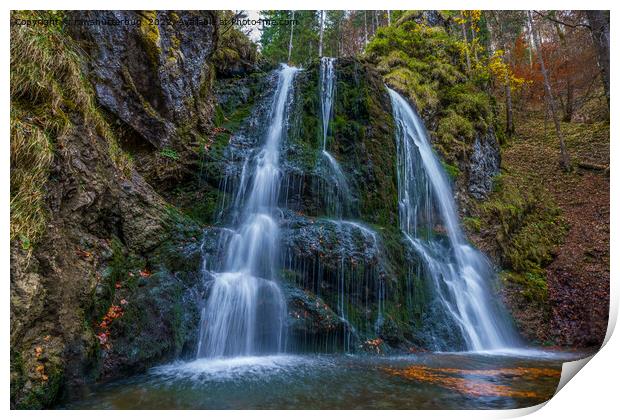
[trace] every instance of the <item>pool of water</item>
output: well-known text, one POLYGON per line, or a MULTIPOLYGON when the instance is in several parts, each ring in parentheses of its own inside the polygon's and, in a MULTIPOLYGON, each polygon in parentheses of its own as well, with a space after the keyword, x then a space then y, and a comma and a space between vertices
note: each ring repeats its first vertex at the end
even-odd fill
POLYGON ((495 409, 528 407, 548 400, 554 393, 560 378, 562 362, 584 358, 582 354, 533 350, 516 352, 508 350, 488 353, 423 353, 401 356, 315 355, 280 355, 211 360, 202 359, 159 366, 142 375, 93 387, 79 400, 67 404, 62 408, 77 409, 495 409))

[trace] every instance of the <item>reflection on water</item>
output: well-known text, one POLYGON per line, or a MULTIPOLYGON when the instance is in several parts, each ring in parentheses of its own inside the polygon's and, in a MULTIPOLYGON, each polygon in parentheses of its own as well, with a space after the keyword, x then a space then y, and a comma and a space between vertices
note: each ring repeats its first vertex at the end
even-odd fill
POLYGON ((78 401, 67 404, 64 408, 164 409, 428 409, 520 408, 538 404, 549 399, 554 393, 560 378, 561 366, 564 361, 577 359, 584 355, 553 352, 532 352, 524 356, 471 353, 422 353, 410 356, 384 357, 333 355, 283 355, 226 359, 201 359, 188 362, 177 362, 151 369, 147 374, 93 388, 78 401))

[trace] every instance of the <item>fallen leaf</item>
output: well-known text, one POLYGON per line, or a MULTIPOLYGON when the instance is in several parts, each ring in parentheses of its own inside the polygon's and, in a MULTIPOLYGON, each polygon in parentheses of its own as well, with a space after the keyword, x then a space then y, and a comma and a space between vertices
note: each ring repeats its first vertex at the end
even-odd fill
POLYGON ((87 251, 82 250, 78 248, 77 247, 76 254, 79 256, 86 259, 91 257, 92 255, 92 253, 87 251))

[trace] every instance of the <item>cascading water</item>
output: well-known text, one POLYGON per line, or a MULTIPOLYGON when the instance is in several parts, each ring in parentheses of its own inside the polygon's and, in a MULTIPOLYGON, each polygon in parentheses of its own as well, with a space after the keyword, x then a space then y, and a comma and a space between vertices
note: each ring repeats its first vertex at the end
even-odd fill
MULTIPOLYGON (((375 296, 384 296, 385 287, 383 281, 382 251, 378 234, 362 223, 343 219, 357 214, 352 205, 354 201, 347 179, 337 161, 327 150, 330 144, 330 124, 334 113, 336 72, 334 58, 324 58, 320 61, 318 87, 320 107, 317 111, 321 118, 322 140, 319 151, 322 157, 315 168, 317 208, 321 209, 320 217, 310 220, 305 219, 303 214, 288 214, 285 218, 289 223, 284 235, 283 269, 299 289, 312 292, 314 296, 326 302, 339 320, 319 335, 314 329, 303 334, 293 329, 290 344, 295 350, 328 352, 337 351, 351 352, 358 346, 360 338, 370 336, 374 339, 377 322, 375 316, 380 319, 383 305, 375 301, 375 296), (291 236, 289 228, 296 233, 291 236)), ((297 188, 296 181, 283 183, 288 195, 289 185, 301 191, 301 184, 297 188)), ((328 319, 329 315, 323 313, 323 319, 328 319)), ((324 304, 316 302, 322 308, 324 304)))
POLYGON ((322 149, 325 151, 330 120, 334 94, 335 70, 334 68, 335 58, 324 57, 321 58, 320 79, 320 90, 323 137, 322 149))
POLYGON ((346 212, 350 195, 350 190, 345 176, 338 162, 327 149, 327 141, 335 91, 335 82, 336 78, 335 71, 335 58, 327 57, 321 58, 320 77, 320 88, 321 110, 322 123, 323 133, 322 154, 327 162, 332 176, 333 186, 337 203, 332 203, 339 215, 346 212))
MULTIPOLYGON (((405 99, 396 92, 389 89, 397 129, 399 216, 401 230, 424 264, 424 273, 431 281, 433 289, 442 312, 450 324, 456 326, 457 331, 450 331, 451 334, 459 333, 466 350, 478 351, 516 347, 519 342, 513 328, 500 309, 494 305, 486 282, 495 276, 486 258, 479 252, 468 245, 461 230, 450 185, 440 162, 432 149, 422 121, 405 99), (433 230, 443 230, 448 238, 442 240, 441 235, 433 234, 433 230)), ((455 350, 444 345, 437 345, 442 350, 455 350)))
POLYGON ((283 65, 278 76, 278 83, 272 106, 270 124, 264 145, 253 157, 250 163, 246 161, 241 182, 234 202, 241 208, 238 226, 229 236, 221 272, 213 274, 209 297, 203 309, 197 357, 227 357, 258 354, 275 353, 283 350, 285 330, 286 303, 280 288, 275 280, 277 263, 279 255, 279 228, 277 218, 277 207, 281 177, 279 159, 281 142, 285 132, 285 117, 287 100, 297 69, 283 65), (249 167, 253 166, 253 170, 248 173, 249 167))

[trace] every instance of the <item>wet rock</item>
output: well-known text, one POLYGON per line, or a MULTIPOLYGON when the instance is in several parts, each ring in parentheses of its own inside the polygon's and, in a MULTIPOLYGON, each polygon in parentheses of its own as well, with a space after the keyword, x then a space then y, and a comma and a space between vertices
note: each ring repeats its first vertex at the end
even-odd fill
POLYGON ((469 176, 468 189, 471 195, 478 199, 484 199, 492 189, 493 185, 493 177, 499 173, 500 167, 500 156, 499 147, 493 130, 491 129, 484 135, 477 135, 474 141, 471 155, 469 163, 469 176))
POLYGON ((360 339, 347 321, 338 316, 321 298, 306 290, 285 283, 282 287, 287 303, 287 330, 289 337, 289 348, 294 351, 311 351, 315 352, 338 351, 342 349, 343 344, 346 339, 350 346, 354 346, 360 339))
POLYGON ((337 268, 343 259, 352 264, 367 265, 379 265, 382 257, 378 234, 362 224, 355 222, 340 220, 307 218, 289 211, 285 213, 284 228, 282 234, 282 245, 297 258, 311 258, 319 255, 325 267, 337 268))

